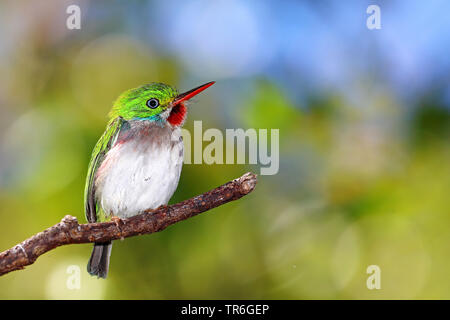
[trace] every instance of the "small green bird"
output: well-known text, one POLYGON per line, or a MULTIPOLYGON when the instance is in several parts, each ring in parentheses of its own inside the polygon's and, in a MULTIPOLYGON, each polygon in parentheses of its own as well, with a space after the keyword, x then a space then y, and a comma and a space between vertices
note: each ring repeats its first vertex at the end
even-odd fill
MULTIPOLYGON (((216 82, 209 82, 179 95, 174 87, 160 83, 152 83, 124 92, 115 102, 109 115, 110 119, 105 131, 94 148, 88 170, 85 191, 85 211, 87 220, 91 223, 107 221, 114 217, 127 218, 138 214, 147 209, 153 209, 167 204, 177 187, 182 167, 184 149, 180 129, 186 119, 187 109, 184 103, 216 82)), ((91 275, 106 278, 108 272, 112 243, 95 243, 87 268, 91 275)))

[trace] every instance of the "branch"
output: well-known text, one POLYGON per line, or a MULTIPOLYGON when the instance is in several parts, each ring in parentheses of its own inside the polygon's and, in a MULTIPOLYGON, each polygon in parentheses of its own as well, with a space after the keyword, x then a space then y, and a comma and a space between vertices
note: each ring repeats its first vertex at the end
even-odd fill
POLYGON ((63 245, 96 242, 103 242, 161 231, 171 225, 231 201, 236 200, 248 194, 255 188, 257 181, 256 175, 252 173, 247 173, 242 176, 210 191, 195 197, 173 205, 160 207, 154 210, 147 210, 143 213, 130 218, 110 222, 98 223, 79 224, 75 217, 68 215, 63 218, 61 222, 33 236, 8 250, 0 253, 0 276, 13 271, 21 269, 28 265, 33 264, 39 256, 55 248, 63 245))

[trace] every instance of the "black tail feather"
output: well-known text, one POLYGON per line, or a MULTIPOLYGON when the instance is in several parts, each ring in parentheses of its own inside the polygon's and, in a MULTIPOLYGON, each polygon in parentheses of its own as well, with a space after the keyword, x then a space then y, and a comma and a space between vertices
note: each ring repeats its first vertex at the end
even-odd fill
POLYGON ((94 243, 94 247, 89 261, 87 267, 88 273, 94 276, 105 278, 107 277, 112 246, 111 241, 106 243, 94 243))

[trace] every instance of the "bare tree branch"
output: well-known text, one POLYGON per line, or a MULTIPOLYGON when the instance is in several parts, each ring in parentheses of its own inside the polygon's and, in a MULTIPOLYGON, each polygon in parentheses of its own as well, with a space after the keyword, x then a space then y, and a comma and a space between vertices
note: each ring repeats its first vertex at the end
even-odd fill
POLYGON ((148 234, 160 231, 173 224, 231 201, 236 200, 248 194, 255 188, 257 181, 256 175, 252 173, 246 173, 241 177, 203 194, 176 204, 161 207, 154 210, 149 210, 139 215, 126 219, 109 222, 99 223, 79 224, 75 217, 68 215, 63 218, 61 222, 33 236, 8 250, 0 253, 0 275, 21 269, 28 265, 33 264, 39 256, 59 246, 73 244, 96 242, 105 242, 144 234, 148 234))

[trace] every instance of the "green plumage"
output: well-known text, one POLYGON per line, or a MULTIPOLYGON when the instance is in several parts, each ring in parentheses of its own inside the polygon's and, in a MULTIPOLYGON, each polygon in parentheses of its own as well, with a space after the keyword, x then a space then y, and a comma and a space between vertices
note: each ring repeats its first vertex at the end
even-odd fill
POLYGON ((117 137, 124 122, 123 118, 117 117, 118 118, 111 119, 107 126, 106 130, 98 141, 92 153, 88 169, 85 191, 85 207, 86 217, 89 222, 95 222, 97 221, 102 222, 108 219, 101 209, 98 213, 98 208, 95 197, 94 182, 95 174, 106 154, 110 149, 117 137))
POLYGON ((167 85, 160 83, 152 83, 133 89, 127 91, 120 95, 117 100, 116 100, 110 113, 110 119, 121 117, 126 120, 137 119, 146 119, 157 116, 157 115, 166 110, 172 101, 178 94, 177 90, 167 85), (159 106, 154 109, 149 109, 146 105, 146 101, 150 98, 156 98, 159 102, 159 106))

